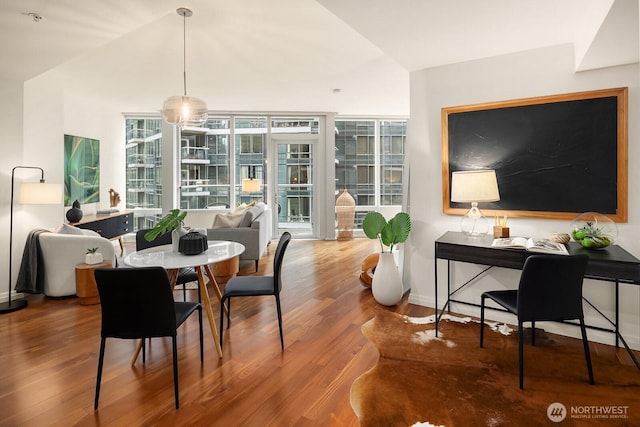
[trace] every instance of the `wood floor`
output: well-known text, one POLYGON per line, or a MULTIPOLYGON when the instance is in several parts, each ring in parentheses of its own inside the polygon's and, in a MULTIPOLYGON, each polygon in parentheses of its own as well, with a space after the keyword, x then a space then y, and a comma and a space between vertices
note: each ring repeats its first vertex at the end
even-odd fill
MULTIPOLYGON (((353 380, 371 368, 378 357, 376 349, 360 332, 361 325, 373 316, 374 303, 370 291, 359 283, 360 264, 365 256, 378 250, 378 243, 365 238, 346 242, 293 240, 286 253, 283 272, 284 289, 282 299, 284 317, 285 351, 280 349, 274 299, 269 297, 234 300, 230 329, 225 331, 223 358, 218 358, 205 321, 205 360, 201 365, 198 354, 198 328, 196 316, 188 320, 178 332, 180 410, 174 409, 170 340, 154 339, 149 347, 145 366, 140 360, 133 367, 130 362, 135 342, 111 339, 107 342, 99 411, 93 409, 100 325, 100 305, 80 306, 75 298, 53 299, 30 295, 28 309, 0 316, 0 426, 95 426, 172 425, 225 426, 358 426, 349 401, 349 391, 353 380)), ((431 315, 432 309, 403 303, 393 311, 417 316, 431 315)), ((271 274, 275 242, 260 263, 258 274, 271 274)), ((241 275, 253 274, 253 262, 241 265, 241 275)), ((600 352, 614 352, 609 346, 598 346, 600 352)), ((197 300, 196 291, 188 291, 188 299, 197 300)), ((182 299, 182 291, 175 291, 176 299, 182 299)), ((214 304, 214 314, 219 315, 218 306, 214 304)))

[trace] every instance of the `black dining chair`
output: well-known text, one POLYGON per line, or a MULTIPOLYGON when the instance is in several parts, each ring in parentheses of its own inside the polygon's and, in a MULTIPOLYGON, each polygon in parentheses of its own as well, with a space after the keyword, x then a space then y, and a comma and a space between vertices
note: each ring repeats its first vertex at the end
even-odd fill
POLYGON ((164 337, 171 337, 172 343, 175 408, 179 409, 178 374, 176 337, 177 329, 193 312, 198 311, 200 355, 201 363, 203 362, 203 341, 202 308, 201 303, 191 302, 175 302, 167 273, 162 267, 120 268, 95 268, 95 277, 100 297, 102 314, 101 339, 94 405, 94 409, 98 408, 106 338, 131 339, 142 339, 142 359, 144 364, 146 351, 145 342, 147 338, 164 337))
MULTIPOLYGON (((148 241, 143 237, 150 229, 141 229, 136 232, 136 251, 163 245, 170 245, 172 242, 172 237, 171 233, 165 233, 160 235, 152 241, 148 241)), ((186 302, 186 291, 188 283, 198 282, 198 275, 194 268, 181 268, 178 273, 175 285, 182 286, 183 292, 183 298, 186 302)), ((200 302, 200 294, 198 291, 198 297, 200 302)))
POLYGON ((220 305, 220 346, 222 349, 223 341, 224 307, 225 301, 227 302, 227 329, 230 325, 231 297, 267 296, 272 295, 275 297, 281 344, 282 351, 284 348, 284 342, 282 324, 282 316, 280 298, 280 292, 282 287, 281 270, 285 251, 291 239, 291 234, 285 231, 280 238, 274 255, 273 276, 237 276, 229 280, 225 286, 220 305))
POLYGON ((484 319, 485 301, 488 297, 509 312, 517 316, 518 326, 519 387, 523 390, 523 322, 531 322, 531 343, 535 346, 535 321, 553 321, 578 320, 580 325, 585 356, 590 384, 594 384, 591 360, 584 319, 582 300, 583 279, 589 257, 585 255, 566 256, 562 255, 532 255, 526 259, 521 275, 518 290, 501 290, 484 292, 481 296, 480 347, 483 348, 484 330, 484 319))

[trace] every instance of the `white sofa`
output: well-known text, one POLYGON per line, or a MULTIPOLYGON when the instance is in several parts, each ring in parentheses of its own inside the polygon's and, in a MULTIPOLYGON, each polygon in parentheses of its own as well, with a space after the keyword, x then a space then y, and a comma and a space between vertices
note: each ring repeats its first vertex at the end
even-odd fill
POLYGON ((116 267, 116 256, 113 242, 101 236, 92 230, 79 229, 83 234, 63 234, 52 232, 43 233, 38 236, 41 249, 44 267, 44 294, 53 297, 76 295, 75 274, 75 266, 84 262, 87 249, 98 247, 98 252, 102 253, 104 261, 109 261, 116 267))

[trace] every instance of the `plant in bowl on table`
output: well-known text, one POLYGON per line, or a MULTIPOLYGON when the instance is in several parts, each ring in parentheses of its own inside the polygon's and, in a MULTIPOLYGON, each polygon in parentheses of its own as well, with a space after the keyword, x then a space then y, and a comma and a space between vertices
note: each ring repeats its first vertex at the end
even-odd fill
POLYGON ((102 262, 103 258, 102 254, 97 252, 99 248, 95 247, 93 248, 89 248, 86 250, 85 259, 85 263, 88 264, 97 264, 102 262))
POLYGON ((604 248, 612 244, 617 235, 617 228, 614 222, 604 215, 592 212, 587 212, 577 217, 573 222, 571 235, 575 241, 585 248, 594 249, 599 249, 604 248))
POLYGON ((411 222, 409 214, 402 212, 397 213, 393 218, 388 221, 378 212, 369 212, 365 217, 362 224, 363 231, 368 238, 379 240, 381 247, 381 251, 372 282, 372 290, 374 298, 381 304, 390 306, 398 303, 402 298, 404 291, 401 277, 396 265, 393 252, 394 246, 407 240, 411 229, 411 222), (389 248, 389 252, 385 252, 385 245, 389 248))

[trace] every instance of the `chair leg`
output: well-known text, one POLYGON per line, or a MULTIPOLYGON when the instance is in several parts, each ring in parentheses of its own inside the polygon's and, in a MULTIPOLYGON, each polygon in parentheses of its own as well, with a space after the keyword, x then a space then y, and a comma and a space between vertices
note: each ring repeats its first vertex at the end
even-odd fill
POLYGON ((230 296, 227 300, 227 328, 231 327, 230 326, 230 320, 231 304, 231 300, 230 296))
POLYGON ((144 365, 146 362, 146 338, 142 338, 141 342, 142 348, 141 346, 142 352, 142 359, 144 365))
POLYGON ((279 325, 280 338, 281 344, 281 349, 284 350, 284 340, 283 335, 282 320, 281 305, 279 297, 279 296, 276 292, 275 297, 276 299, 277 313, 279 325))
POLYGON ((486 297, 482 295, 481 300, 481 307, 480 328, 480 348, 483 348, 484 328, 484 319, 485 301, 486 297))
POLYGON ((581 330, 584 349, 588 372, 589 379, 589 383, 594 386, 594 380, 593 371, 591 361, 589 345, 587 338, 585 324, 583 318, 580 318, 580 324, 581 330))
POLYGON ((255 270, 257 273, 259 265, 259 260, 255 260, 255 270))
POLYGON ((532 321, 531 324, 531 342, 532 346, 535 346, 535 321, 532 321))
POLYGON ((176 409, 179 409, 179 392, 178 377, 177 354, 177 350, 176 335, 172 336, 173 360, 173 365, 174 387, 175 405, 176 409))
POLYGON ((523 361, 523 322, 519 320, 518 323, 518 352, 519 374, 519 388, 523 390, 523 368, 524 370, 523 361))
POLYGON ((201 362, 202 364, 204 360, 203 347, 203 332, 202 313, 202 309, 201 305, 198 309, 199 330, 200 350, 200 354, 201 362))
POLYGON ((220 330, 219 337, 220 347, 222 350, 223 342, 223 335, 224 315, 224 305, 225 299, 224 297, 221 301, 220 306, 220 327, 219 325, 220 330))
POLYGON ((100 389, 101 385, 101 379, 103 367, 104 353, 105 349, 106 339, 102 337, 100 347, 99 356, 99 360, 97 373, 96 386, 94 402, 94 410, 98 409, 100 389))
POLYGON ((183 283, 183 301, 187 301, 186 292, 186 283, 183 283))

